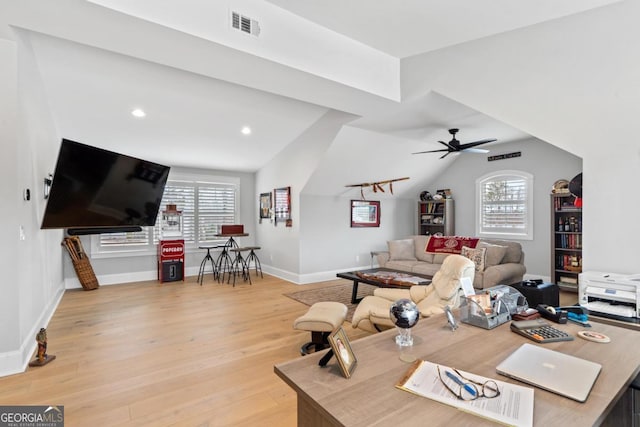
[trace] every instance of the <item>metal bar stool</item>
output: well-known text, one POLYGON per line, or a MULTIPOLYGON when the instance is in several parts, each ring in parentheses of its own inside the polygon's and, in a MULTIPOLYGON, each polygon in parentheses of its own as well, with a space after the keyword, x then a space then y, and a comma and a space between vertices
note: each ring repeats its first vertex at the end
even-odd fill
POLYGON ((209 250, 217 248, 220 246, 199 246, 199 249, 206 249, 207 252, 200 265, 198 276, 198 281, 200 285, 202 285, 207 261, 211 262, 212 269, 212 273, 215 281, 218 277, 218 271, 215 263, 211 255, 209 250))
POLYGON ((228 273, 231 275, 233 267, 234 260, 229 253, 229 251, 238 246, 236 243, 234 247, 235 241, 231 239, 223 245, 220 245, 217 247, 223 249, 216 260, 217 274, 217 278, 220 283, 224 282, 225 278, 225 274, 228 273))
POLYGON ((233 260, 231 269, 229 273, 229 277, 227 283, 231 280, 231 275, 233 275, 233 285, 235 288, 236 275, 242 273, 243 280, 247 281, 248 279, 250 285, 252 284, 248 268, 245 260, 243 256, 242 257, 242 252, 249 250, 248 248, 244 247, 237 248, 232 248, 228 250, 237 254, 233 260))
POLYGON ((251 263, 253 262, 256 273, 256 278, 260 272, 260 277, 263 278, 262 270, 260 261, 255 251, 262 248, 258 246, 250 246, 245 248, 251 250, 245 261, 246 262, 247 270, 249 271, 251 267, 251 263))

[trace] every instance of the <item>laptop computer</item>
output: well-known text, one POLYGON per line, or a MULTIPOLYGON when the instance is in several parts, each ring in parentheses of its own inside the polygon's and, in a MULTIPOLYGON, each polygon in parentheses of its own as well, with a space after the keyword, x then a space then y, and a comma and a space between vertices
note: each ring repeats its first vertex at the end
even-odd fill
POLYGON ((496 367, 497 373, 526 383, 580 402, 585 402, 601 370, 600 364, 531 344, 525 343, 515 351, 496 367))

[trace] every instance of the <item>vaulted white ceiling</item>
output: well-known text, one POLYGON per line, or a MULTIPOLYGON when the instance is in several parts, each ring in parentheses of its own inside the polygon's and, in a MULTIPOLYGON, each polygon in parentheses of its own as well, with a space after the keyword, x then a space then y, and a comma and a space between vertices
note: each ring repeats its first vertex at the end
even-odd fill
MULTIPOLYGON (((492 137, 504 142, 525 138, 528 134, 435 92, 402 95, 402 58, 533 25, 615 2, 611 0, 572 0, 558 1, 466 0, 454 3, 440 0, 375 1, 355 0, 342 1, 250 0, 221 1, 199 0, 61 0, 56 2, 24 0, 0 3, 0 37, 13 38, 16 34, 31 44, 53 117, 63 137, 175 166, 246 171, 258 171, 331 108, 355 115, 350 127, 375 134, 377 149, 405 162, 405 176, 432 163, 433 171, 445 164, 435 155, 423 155, 418 162, 410 152, 441 148, 436 141, 449 139, 447 128, 460 127, 459 139, 463 142, 492 137), (230 28, 231 10, 258 21, 261 33, 255 37, 230 28), (142 120, 129 115, 132 108, 143 108, 148 115, 142 120), (252 127, 251 136, 239 132, 244 125, 252 127)), ((342 185, 360 177, 340 175, 339 161, 364 155, 357 142, 350 145, 342 135, 314 176, 314 182, 336 181, 342 185)))

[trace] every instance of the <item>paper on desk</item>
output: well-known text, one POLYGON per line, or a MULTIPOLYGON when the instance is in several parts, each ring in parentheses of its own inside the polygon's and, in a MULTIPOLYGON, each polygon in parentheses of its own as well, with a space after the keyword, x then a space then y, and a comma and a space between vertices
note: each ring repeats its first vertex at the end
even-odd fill
MULTIPOLYGON (((504 382, 490 378, 481 377, 464 371, 458 370, 465 377, 481 383, 490 379, 496 382, 500 391, 500 395, 494 398, 487 398, 481 397, 472 401, 460 400, 449 391, 442 383, 439 377, 436 364, 418 359, 396 385, 397 388, 443 403, 474 414, 483 417, 497 421, 507 425, 528 427, 533 426, 534 389, 504 382)), ((458 387, 452 380, 443 375, 443 379, 454 390, 458 387)), ((440 365, 441 373, 446 370, 453 371, 450 367, 440 365)))

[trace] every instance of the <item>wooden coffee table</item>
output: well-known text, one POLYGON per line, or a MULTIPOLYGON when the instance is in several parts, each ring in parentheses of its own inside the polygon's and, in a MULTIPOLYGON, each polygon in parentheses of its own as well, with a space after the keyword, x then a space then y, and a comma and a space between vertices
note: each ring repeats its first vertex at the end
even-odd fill
POLYGON ((353 281, 353 285, 351 303, 356 304, 363 298, 357 298, 358 284, 363 283, 379 287, 394 288, 408 288, 414 285, 427 285, 431 283, 432 276, 423 275, 419 274, 384 268, 376 268, 342 273, 338 273, 337 277, 353 281))

